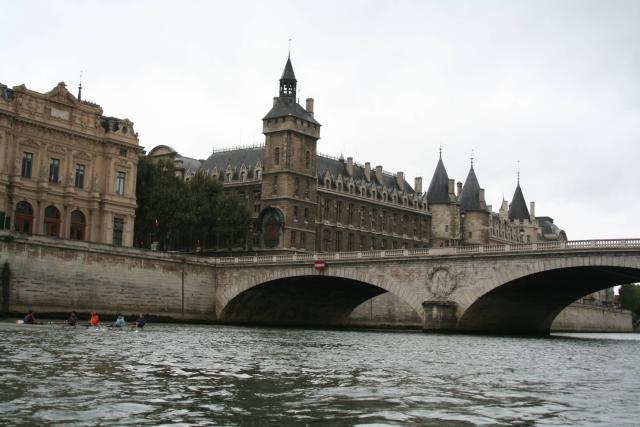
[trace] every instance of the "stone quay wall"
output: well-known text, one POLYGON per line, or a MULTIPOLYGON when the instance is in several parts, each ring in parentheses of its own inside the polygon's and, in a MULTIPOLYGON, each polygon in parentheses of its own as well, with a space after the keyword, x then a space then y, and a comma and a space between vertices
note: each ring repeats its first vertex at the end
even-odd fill
POLYGON ((191 257, 83 242, 58 240, 37 236, 19 237, 2 231, 0 235, 0 266, 8 262, 11 272, 10 286, 1 292, 3 312, 22 313, 31 308, 37 313, 64 314, 72 310, 84 313, 94 310, 101 314, 111 315, 121 312, 129 315, 140 313, 166 318, 190 320, 215 320, 214 310, 215 292, 215 271, 206 261, 191 257))
POLYGON ((571 305, 565 309, 557 316, 552 325, 551 332, 632 332, 633 330, 631 311, 576 303, 571 305))
MULTIPOLYGON (((551 327, 551 332, 633 332, 632 313, 626 310, 584 304, 574 303, 563 310, 556 318, 551 327)), ((361 304, 352 312, 347 321, 347 325, 355 327, 377 327, 418 329, 422 328, 422 319, 414 309, 391 293, 386 293, 375 297, 361 304)))

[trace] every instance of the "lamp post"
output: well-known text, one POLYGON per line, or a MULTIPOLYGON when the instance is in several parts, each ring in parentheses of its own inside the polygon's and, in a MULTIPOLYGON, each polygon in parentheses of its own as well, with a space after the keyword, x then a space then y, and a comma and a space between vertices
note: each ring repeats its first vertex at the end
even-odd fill
POLYGON ((464 242, 464 219, 466 215, 466 213, 465 211, 461 211, 460 216, 461 217, 460 230, 461 237, 460 238, 460 244, 463 244, 464 242))

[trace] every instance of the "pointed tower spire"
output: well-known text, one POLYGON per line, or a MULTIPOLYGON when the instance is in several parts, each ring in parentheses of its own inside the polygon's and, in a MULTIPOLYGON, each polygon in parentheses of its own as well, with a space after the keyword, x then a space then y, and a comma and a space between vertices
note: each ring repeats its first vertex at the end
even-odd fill
POLYGON ((519 220, 530 219, 530 215, 519 182, 519 177, 518 182, 511 203, 509 207, 508 216, 510 220, 519 220))
POLYGON ((473 156, 471 159, 471 166, 463 187, 460 197, 460 207, 462 212, 480 211, 484 211, 485 209, 482 205, 480 194, 481 189, 473 167, 473 156))
POLYGON ((82 100, 82 69, 80 72, 80 76, 78 90, 78 94, 77 98, 79 102, 80 101, 82 100))
POLYGON ((280 79, 280 97, 290 98, 294 100, 296 99, 297 81, 293 69, 289 54, 284 70, 280 79))
POLYGON ((449 192, 449 178, 442 160, 441 153, 441 147, 440 149, 440 156, 433 176, 426 194, 428 203, 430 204, 437 203, 450 203, 449 192))

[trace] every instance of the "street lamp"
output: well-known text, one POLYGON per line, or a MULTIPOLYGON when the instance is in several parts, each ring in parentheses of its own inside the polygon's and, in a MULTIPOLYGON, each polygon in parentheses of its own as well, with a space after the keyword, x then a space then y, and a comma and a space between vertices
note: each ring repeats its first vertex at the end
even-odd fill
POLYGON ((460 215, 461 219, 460 230, 461 237, 460 238, 460 243, 462 244, 464 240, 464 220, 466 213, 465 211, 461 211, 460 215))

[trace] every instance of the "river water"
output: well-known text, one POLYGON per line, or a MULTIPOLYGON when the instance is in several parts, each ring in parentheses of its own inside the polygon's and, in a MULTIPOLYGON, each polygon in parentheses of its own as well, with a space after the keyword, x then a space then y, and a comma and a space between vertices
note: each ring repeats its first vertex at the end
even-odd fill
POLYGON ((345 426, 514 425, 637 425, 640 421, 640 334, 577 334, 537 338, 437 335, 409 332, 339 331, 151 324, 142 332, 78 329, 58 325, 22 326, 0 322, 0 424, 4 426, 39 425, 81 426, 88 425, 203 425, 345 426))

